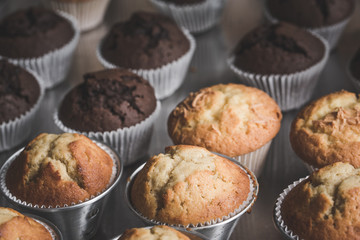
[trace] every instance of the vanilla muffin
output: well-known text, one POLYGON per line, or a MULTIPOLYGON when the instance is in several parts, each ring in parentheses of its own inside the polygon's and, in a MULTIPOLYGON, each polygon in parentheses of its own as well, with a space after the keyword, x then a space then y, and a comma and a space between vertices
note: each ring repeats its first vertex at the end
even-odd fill
POLYGON ((42 225, 31 218, 27 217, 16 211, 12 209, 8 208, 0 207, 0 239, 9 240, 15 239, 34 240, 40 239, 45 240, 51 240, 53 239, 49 231, 42 225))
POLYGON ((360 102, 356 94, 342 90, 322 97, 303 108, 294 120, 291 127, 290 136, 290 141, 293 149, 298 156, 307 163, 314 167, 321 167, 339 161, 351 163, 354 167, 360 167, 360 102))
POLYGON ((12 195, 19 199, 28 203, 55 207, 57 205, 61 206, 68 205, 91 198, 106 189, 109 184, 113 169, 113 161, 109 155, 92 141, 83 135, 77 134, 66 133, 58 135, 45 133, 38 136, 28 144, 25 148, 12 163, 6 174, 6 185, 12 195))
POLYGON ((176 230, 164 225, 160 225, 150 228, 137 228, 127 229, 124 233, 119 239, 120 240, 191 240, 187 236, 176 230))
POLYGON ((355 169, 351 164, 337 162, 325 167, 314 173, 306 180, 302 182, 290 191, 286 196, 281 205, 281 216, 287 228, 302 239, 322 240, 323 239, 333 240, 338 239, 359 239, 360 233, 360 168, 355 169))
POLYGON ((239 166, 227 159, 219 156, 210 152, 204 148, 186 145, 170 146, 165 149, 165 154, 160 154, 152 157, 137 175, 130 190, 131 203, 137 211, 147 218, 169 224, 180 224, 186 226, 190 224, 196 225, 202 223, 227 216, 231 213, 235 212, 248 198, 250 191, 250 179, 248 174, 239 166))

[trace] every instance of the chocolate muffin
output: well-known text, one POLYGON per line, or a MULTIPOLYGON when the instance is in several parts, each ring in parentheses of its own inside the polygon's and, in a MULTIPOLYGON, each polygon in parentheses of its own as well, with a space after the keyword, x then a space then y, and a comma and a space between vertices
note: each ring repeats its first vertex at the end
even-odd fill
POLYGON ((261 26, 246 34, 237 45, 233 53, 235 58, 234 63, 235 66, 244 71, 259 74, 289 74, 304 70, 316 64, 324 57, 325 51, 325 46, 320 40, 307 31, 288 23, 281 22, 277 24, 261 26))
POLYGON ((40 87, 38 82, 33 75, 28 72, 22 68, 18 66, 12 64, 4 60, 0 60, 0 124, 5 123, 16 118, 20 116, 32 108, 38 100, 40 96, 40 87))
POLYGON ((315 28, 324 26, 328 26, 339 22, 345 19, 350 16, 353 11, 355 4, 354 0, 305 0, 307 1, 301 0, 268 0, 267 5, 271 15, 280 20, 292 23, 302 27, 311 28, 315 28))
POLYGON ((75 33, 73 27, 67 20, 51 10, 40 8, 28 8, 30 9, 20 10, 4 18, 0 23, 0 55, 4 57, 13 58, 34 58, 39 57, 49 52, 60 48, 70 41, 74 37, 75 33))
POLYGON ((190 45, 189 41, 173 20, 165 16, 158 14, 143 12, 138 12, 133 14, 128 21, 115 24, 102 42, 100 51, 103 57, 108 61, 117 66, 133 69, 151 69, 160 67, 173 61, 178 59, 182 56, 190 49, 190 45))
POLYGON ((354 78, 355 77, 358 80, 360 81, 360 49, 358 49, 351 61, 350 64, 350 72, 354 78))
POLYGON ((148 82, 132 72, 122 69, 110 69, 96 72, 90 73, 84 75, 84 82, 73 89, 66 95, 59 108, 59 118, 64 125, 77 131, 94 132, 100 132, 109 131, 132 126, 146 119, 149 115, 153 113, 156 107, 156 100, 153 89, 148 82))

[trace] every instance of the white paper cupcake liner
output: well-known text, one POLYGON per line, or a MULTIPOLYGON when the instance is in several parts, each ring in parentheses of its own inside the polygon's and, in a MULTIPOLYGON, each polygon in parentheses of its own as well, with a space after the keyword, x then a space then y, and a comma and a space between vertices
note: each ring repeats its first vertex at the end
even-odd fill
POLYGON ((28 203, 19 199, 10 192, 6 185, 6 175, 8 170, 12 163, 16 158, 22 152, 24 148, 19 150, 11 156, 1 169, 0 176, 0 188, 2 193, 8 198, 14 202, 23 206, 34 208, 41 208, 41 209, 45 208, 49 209, 54 208, 64 208, 72 206, 83 203, 92 199, 102 194, 110 188, 115 182, 117 172, 122 171, 117 168, 122 168, 117 163, 118 156, 106 145, 96 141, 94 141, 97 145, 109 155, 113 161, 113 165, 112 174, 110 178, 109 183, 105 189, 101 192, 97 193, 97 195, 92 195, 89 199, 85 199, 85 201, 74 202, 69 205, 68 204, 52 206, 38 205, 33 205, 32 203, 28 203))
MULTIPOLYGON (((163 99, 171 95, 180 87, 184 80, 187 73, 188 68, 196 47, 196 43, 194 38, 191 35, 186 29, 182 29, 186 37, 190 43, 190 49, 183 56, 176 60, 170 63, 158 68, 154 69, 128 69, 139 75, 149 82, 155 91, 155 95, 157 99, 163 99)), ((101 54, 101 50, 102 40, 98 46, 96 54, 101 64, 106 68, 113 68, 120 67, 122 66, 117 66, 107 61, 101 54)))
POLYGON ((69 43, 64 46, 60 48, 50 52, 40 57, 34 58, 15 59, 2 56, 0 58, 6 58, 10 62, 14 64, 19 65, 25 68, 33 70, 35 72, 40 76, 44 83, 45 88, 50 88, 54 86, 64 80, 68 73, 72 62, 72 57, 76 47, 79 40, 79 30, 77 22, 74 17, 65 13, 59 11, 58 13, 70 22, 74 30, 74 36, 69 43))
POLYGON ((316 86, 320 75, 326 63, 329 56, 329 45, 323 38, 316 34, 311 33, 323 42, 325 49, 323 58, 316 64, 302 71, 291 74, 277 74, 265 75, 252 73, 243 71, 234 65, 235 56, 228 57, 228 64, 232 71, 239 77, 240 81, 248 85, 253 86, 262 90, 269 94, 278 104, 282 111, 286 111, 298 108, 308 101, 309 101, 316 86))
MULTIPOLYGON (((339 40, 344 30, 352 15, 351 13, 350 16, 347 18, 335 24, 327 26, 315 28, 304 28, 306 29, 321 36, 328 42, 330 49, 331 50, 332 50, 336 47, 339 40)), ((272 16, 270 12, 268 10, 265 3, 265 5, 264 10, 265 16, 268 20, 269 21, 273 23, 279 22, 279 20, 272 16)))
POLYGON ((176 5, 172 3, 167 3, 161 0, 149 0, 153 5, 163 13, 171 17, 176 21, 178 25, 183 26, 191 32, 202 32, 207 30, 214 26, 219 20, 223 9, 224 8, 225 0, 206 0, 202 3, 182 6, 176 5))
POLYGON ((300 240, 299 236, 293 233, 294 232, 290 229, 288 227, 284 222, 281 215, 281 205, 287 194, 297 185, 308 178, 310 176, 307 176, 307 177, 299 179, 300 180, 296 181, 290 185, 285 189, 284 190, 277 199, 275 204, 274 211, 274 221, 276 226, 280 232, 290 239, 299 240, 300 240))
POLYGON ((156 109, 154 111, 150 116, 141 122, 133 126, 125 128, 118 129, 113 131, 99 132, 81 132, 67 127, 59 120, 57 110, 54 114, 54 119, 55 123, 63 132, 78 133, 82 134, 90 138, 97 139, 108 144, 118 152, 122 161, 125 166, 131 164, 135 162, 141 157, 147 154, 154 124, 159 114, 161 107, 160 101, 157 101, 156 109))
POLYGON ((86 31, 96 27, 102 22, 105 12, 109 3, 109 0, 91 0, 79 2, 69 2, 53 0, 43 0, 44 3, 50 7, 55 10, 60 10, 69 14, 75 17, 79 23, 79 27, 81 31, 86 31))
POLYGON ((45 92, 44 84, 42 80, 35 72, 28 69, 24 69, 34 76, 37 81, 39 85, 40 91, 39 97, 33 107, 23 114, 17 118, 13 120, 0 124, 0 152, 7 150, 19 144, 27 138, 30 134, 32 129, 31 127, 42 100, 44 96, 45 92))
POLYGON ((234 157, 234 159, 238 161, 245 166, 251 170, 256 176, 257 177, 259 177, 262 171, 265 164, 266 157, 271 145, 272 140, 270 140, 270 141, 260 148, 252 152, 239 156, 234 157))

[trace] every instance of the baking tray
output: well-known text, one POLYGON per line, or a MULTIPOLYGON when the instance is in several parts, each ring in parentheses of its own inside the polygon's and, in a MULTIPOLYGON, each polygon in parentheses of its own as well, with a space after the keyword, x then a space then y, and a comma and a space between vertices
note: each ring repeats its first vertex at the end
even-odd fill
MULTIPOLYGON (((173 145, 168 136, 166 124, 168 115, 173 108, 191 92, 201 88, 219 83, 237 82, 237 78, 231 72, 226 64, 226 59, 229 53, 236 43, 244 34, 264 21, 263 12, 263 0, 228 0, 225 7, 221 23, 212 30, 195 36, 197 41, 197 48, 186 79, 180 89, 170 97, 162 101, 162 108, 159 119, 156 123, 148 156, 162 152, 166 146, 173 145)), ((277 197, 288 184, 308 174, 305 167, 292 150, 289 141, 289 128, 298 110, 284 113, 281 129, 272 144, 263 173, 259 178, 260 192, 251 214, 247 214, 241 218, 230 239, 281 239, 281 235, 276 229, 272 221, 272 213, 274 204, 277 197)), ((87 72, 103 69, 95 55, 95 50, 99 41, 106 33, 111 25, 115 22, 126 19, 136 10, 145 10, 156 11, 147 0, 112 0, 108 8, 104 23, 93 30, 82 34, 79 45, 76 51, 72 68, 65 82, 48 91, 42 104, 37 118, 36 125, 32 126, 32 133, 30 139, 42 132, 60 133, 52 119, 53 113, 61 99, 68 90, 82 81, 82 75, 87 72)), ((333 51, 323 72, 312 99, 342 89, 356 92, 345 72, 346 64, 352 55, 360 45, 360 19, 359 0, 352 18, 345 31, 337 49, 333 51)), ((121 182, 111 195, 106 209, 103 215, 102 223, 94 239, 110 239, 119 235, 127 228, 143 226, 141 221, 136 217, 126 205, 123 193, 126 179, 136 167, 146 160, 146 156, 139 163, 126 167, 121 182)), ((20 6, 25 7, 38 1, 20 0, 7 0, 7 4, 0 5, 0 14, 12 11, 20 6)), ((25 142, 9 151, 0 153, 0 166, 14 152, 25 144, 25 142)), ((2 205, 6 204, 1 200, 2 205)))

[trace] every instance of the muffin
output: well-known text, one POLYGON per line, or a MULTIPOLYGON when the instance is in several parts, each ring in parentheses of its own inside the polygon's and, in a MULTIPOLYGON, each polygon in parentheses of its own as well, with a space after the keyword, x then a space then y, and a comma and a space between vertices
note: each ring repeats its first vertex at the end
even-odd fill
POLYGON ((359 216, 360 212, 359 200, 360 196, 360 170, 347 163, 338 162, 327 166, 312 174, 309 178, 294 186, 290 186, 278 199, 276 213, 276 219, 278 226, 282 225, 281 230, 293 239, 327 239, 331 240, 336 239, 359 239, 360 220, 359 216))
POLYGON ((184 27, 191 32, 197 33, 206 31, 215 26, 219 22, 226 0, 149 0, 160 12, 173 18, 179 25, 184 27))
POLYGON ((355 7, 355 0, 326 0, 322 1, 312 0, 307 1, 297 0, 281 1, 283 0, 267 0, 267 6, 268 16, 272 21, 277 20, 289 22, 297 25, 297 26, 312 30, 325 38, 329 42, 331 49, 335 47, 341 34, 350 18, 355 7))
POLYGON ((319 76, 327 60, 329 51, 327 43, 320 37, 298 27, 284 22, 270 25, 263 25, 247 33, 237 44, 228 61, 230 67, 243 83, 257 87, 265 91, 277 101, 282 110, 290 110, 299 107, 311 98, 311 95, 316 85, 319 76))
POLYGON ((34 240, 38 239, 49 240, 53 240, 53 239, 50 233, 43 225, 31 218, 27 217, 16 211, 12 209, 8 208, 0 207, 0 235, 1 239, 8 239, 6 240, 14 239, 21 239, 34 240))
POLYGON ((157 102, 152 88, 149 83, 139 76, 125 69, 109 69, 96 72, 90 73, 84 75, 84 82, 79 85, 67 93, 60 105, 58 113, 55 113, 55 123, 65 132, 78 132, 105 142, 115 148, 119 153, 122 160, 127 164, 132 163, 140 157, 146 154, 152 131, 153 125, 160 109, 160 102, 157 102))
POLYGON ((50 7, 55 10, 60 10, 69 14, 75 17, 79 23, 79 27, 81 31, 86 31, 94 28, 100 24, 103 20, 107 7, 109 3, 109 0, 42 0, 45 5, 50 7))
POLYGON ((163 98, 172 94, 181 84, 184 79, 189 64, 195 48, 195 41, 186 30, 181 30, 172 20, 165 16, 157 14, 144 12, 135 12, 128 21, 118 23, 114 25, 99 45, 98 54, 99 59, 106 68, 120 67, 130 69, 144 78, 154 87, 157 98, 163 98))
POLYGON ((30 125, 32 124, 34 116, 37 111, 44 92, 41 80, 34 74, 18 66, 16 66, 4 60, 0 60, 0 137, 0 151, 6 150, 18 144, 28 137, 31 131, 30 125))
POLYGON ((31 8, 20 10, 4 18, 0 22, 0 58, 6 58, 11 62, 34 71, 43 79, 46 87, 51 87, 65 78, 71 64, 71 59, 79 38, 76 22, 69 16, 62 13, 58 13, 41 8, 31 8))
POLYGON ((253 190, 250 186, 250 181, 253 182, 246 171, 238 165, 227 159, 219 156, 210 152, 204 148, 187 145, 170 146, 165 149, 165 154, 160 154, 152 157, 135 177, 129 191, 132 205, 136 211, 146 218, 171 225, 194 226, 200 225, 212 221, 219 222, 241 211, 248 202, 248 198, 253 195, 253 190))
POLYGON ((110 183, 114 164, 112 159, 106 152, 85 136, 77 134, 65 133, 60 135, 43 133, 38 136, 30 142, 11 164, 6 174, 6 185, 12 195, 21 200, 34 205, 45 206, 63 206, 84 201, 104 191, 110 183))
POLYGON ((151 239, 158 240, 156 239, 163 240, 167 239, 178 240, 190 240, 190 238, 178 231, 174 229, 167 226, 161 225, 157 226, 155 226, 151 228, 137 228, 127 229, 123 234, 118 240, 136 240, 140 239, 147 240, 151 239))
POLYGON ((199 90, 198 92, 192 93, 171 112, 168 119, 168 132, 170 137, 175 144, 189 144, 204 147, 211 151, 223 154, 236 159, 249 168, 258 176, 264 164, 266 155, 272 140, 279 131, 282 117, 281 111, 275 101, 265 93, 258 89, 239 84, 219 84, 199 90))
POLYGON ((342 90, 322 97, 314 101, 302 109, 294 120, 291 127, 290 134, 290 141, 293 149, 298 156, 311 167, 319 168, 339 161, 349 163, 356 167, 360 167, 360 102, 356 94, 342 90))

